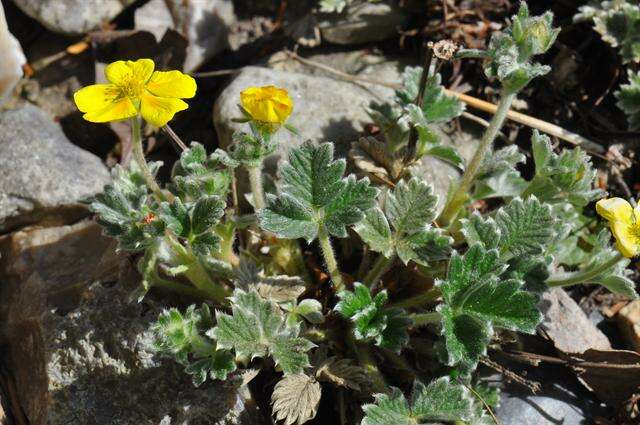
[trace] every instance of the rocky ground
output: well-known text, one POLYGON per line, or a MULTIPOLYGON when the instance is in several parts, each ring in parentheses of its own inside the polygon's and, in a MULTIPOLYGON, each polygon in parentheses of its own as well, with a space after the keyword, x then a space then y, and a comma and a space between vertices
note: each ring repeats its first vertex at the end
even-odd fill
MULTIPOLYGON (((481 46, 513 10, 508 1, 455 1, 455 13, 444 20, 441 1, 385 1, 351 5, 346 15, 311 13, 313 1, 233 0, 2 0, 9 28, 22 47, 27 62, 26 73, 0 111, 0 424, 138 424, 270 424, 251 394, 237 382, 209 383, 195 389, 178 364, 156 357, 150 349, 150 325, 162 307, 175 302, 156 292, 139 304, 128 301, 127 294, 138 278, 132 259, 115 252, 115 242, 102 235, 84 204, 110 180, 109 169, 130 156, 129 128, 124 124, 95 125, 84 122, 71 100, 74 90, 102 79, 105 64, 117 59, 154 58, 158 68, 173 68, 195 73, 199 94, 171 125, 184 139, 200 141, 210 150, 228 145, 236 125, 238 93, 248 85, 274 84, 288 89, 296 105, 291 122, 305 138, 335 141, 339 155, 347 155, 352 140, 372 130, 364 106, 393 96, 393 89, 375 84, 350 82, 325 69, 300 63, 284 51, 298 46, 300 55, 342 72, 389 83, 398 83, 404 65, 419 63, 423 41, 451 37, 470 46, 481 46)), ((613 54, 586 28, 570 28, 544 62, 554 65, 554 72, 527 92, 518 106, 526 112, 586 136, 604 148, 630 156, 635 152, 634 139, 624 132, 624 119, 607 98, 595 105, 613 54), (591 66, 594 53, 604 59, 591 66)), ((502 424, 581 424, 611 417, 611 389, 588 373, 580 378, 561 365, 531 368, 504 358, 502 365, 510 368, 505 384, 497 414, 502 424), (526 382, 542 382, 542 388, 533 396, 526 382), (525 385, 513 376, 527 376, 525 385)), ((614 348, 640 348, 640 303, 621 304, 616 299, 582 288, 570 294, 558 289, 547 294, 543 332, 555 352, 600 352, 614 348)), ((496 95, 474 63, 447 71, 445 84, 492 101, 496 95)), ((469 158, 483 126, 464 117, 461 125, 441 130, 447 142, 469 158)), ((459 171, 429 156, 419 168, 443 198, 459 171)), ((165 133, 149 133, 150 158, 170 165, 178 156, 165 133)), ((578 1, 530 2, 536 13, 552 5, 562 23, 568 23, 578 1)), ((266 164, 269 172, 299 138, 282 132, 279 152, 266 164)), ((528 133, 512 123, 505 128, 505 138, 520 144, 528 133)), ((629 364, 640 362, 640 354, 625 350, 629 364)), ((631 169, 624 174, 632 189, 637 176, 631 169)), ((0 50, 0 61, 9 59, 10 50, 0 50)), ((486 367, 487 375, 495 375, 495 368, 486 367)))

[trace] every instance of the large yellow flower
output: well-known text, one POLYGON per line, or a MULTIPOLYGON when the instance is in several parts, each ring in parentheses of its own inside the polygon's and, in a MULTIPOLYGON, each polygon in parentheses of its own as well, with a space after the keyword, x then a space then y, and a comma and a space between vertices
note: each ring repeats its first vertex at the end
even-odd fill
POLYGON ((240 96, 242 108, 250 115, 253 120, 263 123, 282 125, 291 114, 293 107, 293 103, 286 90, 275 86, 266 86, 262 87, 250 87, 241 92, 240 96))
POLYGON ((616 244, 618 249, 623 256, 630 258, 637 256, 640 252, 640 206, 634 209, 626 200, 619 198, 610 198, 598 201, 596 205, 596 209, 599 214, 608 221, 612 232, 616 240, 616 244))
POLYGON ((109 83, 92 85, 81 89, 74 94, 74 99, 78 109, 84 113, 84 119, 91 122, 105 122, 122 120, 134 117, 139 114, 148 122, 162 128, 177 112, 187 109, 188 105, 181 98, 194 98, 196 91, 196 84, 193 78, 178 71, 170 71, 166 72, 154 71, 155 63, 150 59, 140 59, 136 61, 119 61, 109 64, 105 70, 105 75, 109 83))

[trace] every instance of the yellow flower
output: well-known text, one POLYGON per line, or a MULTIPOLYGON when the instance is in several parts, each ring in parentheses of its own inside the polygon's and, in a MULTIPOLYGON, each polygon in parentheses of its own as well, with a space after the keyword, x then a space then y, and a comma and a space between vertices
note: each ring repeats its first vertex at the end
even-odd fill
POLYGON ((196 84, 193 78, 178 71, 170 71, 166 72, 154 71, 155 63, 150 59, 140 59, 136 61, 119 61, 109 64, 105 70, 105 76, 110 84, 97 84, 82 88, 74 94, 74 100, 79 110, 84 113, 83 118, 91 122, 105 122, 122 120, 134 117, 140 114, 147 122, 162 128, 177 112, 187 109, 189 105, 180 99, 194 97, 196 92, 196 84))
POLYGON ((611 198, 609 199, 603 199, 597 202, 596 207, 597 212, 604 218, 609 221, 610 228, 616 240, 616 244, 618 249, 623 256, 630 258, 637 256, 640 252, 640 207, 633 208, 626 200, 619 198, 611 198))
POLYGON ((263 123, 276 124, 280 125, 284 123, 292 112, 293 104, 288 92, 284 89, 273 86, 266 86, 262 87, 251 87, 241 92, 240 96, 242 108, 251 116, 253 120, 263 123))

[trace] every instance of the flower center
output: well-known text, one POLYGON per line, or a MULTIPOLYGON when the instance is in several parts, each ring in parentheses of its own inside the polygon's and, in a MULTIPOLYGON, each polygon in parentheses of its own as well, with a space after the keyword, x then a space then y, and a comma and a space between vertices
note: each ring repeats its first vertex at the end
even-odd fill
POLYGON ((144 90, 145 84, 142 82, 134 78, 128 78, 119 85, 122 97, 135 98, 139 98, 144 90))

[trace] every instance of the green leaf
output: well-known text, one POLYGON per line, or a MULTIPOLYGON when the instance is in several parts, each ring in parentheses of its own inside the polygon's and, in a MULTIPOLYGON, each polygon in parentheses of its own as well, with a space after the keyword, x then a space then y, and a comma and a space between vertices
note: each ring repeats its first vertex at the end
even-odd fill
POLYGON ((636 131, 640 129, 640 73, 635 73, 629 69, 628 74, 629 84, 621 85, 620 90, 615 93, 618 100, 617 106, 627 115, 629 126, 629 130, 636 131))
POLYGON ((345 290, 338 293, 339 301, 333 309, 354 323, 354 334, 357 340, 373 341, 377 345, 399 353, 408 340, 407 327, 412 323, 402 309, 384 308, 388 298, 386 290, 381 291, 373 298, 368 287, 358 282, 354 282, 354 291, 345 290))
POLYGON ((490 198, 503 197, 511 198, 512 197, 520 196, 527 186, 527 182, 522 178, 516 169, 517 165, 525 161, 525 157, 516 145, 511 145, 496 151, 490 155, 486 156, 479 171, 474 191, 473 198, 477 200, 490 198))
POLYGON ((287 375, 276 384, 271 398, 271 402, 273 406, 273 413, 277 421, 284 421, 284 425, 302 424, 314 418, 316 415, 321 396, 321 387, 314 377, 308 376, 304 374, 287 375))
POLYGON ((289 161, 280 168, 281 181, 280 196, 268 196, 268 207, 258 212, 258 217, 261 227, 276 234, 280 238, 304 238, 311 242, 317 235, 319 225, 324 225, 331 234, 338 237, 347 237, 346 228, 358 222, 364 217, 364 213, 373 206, 378 190, 370 186, 368 179, 356 180, 353 175, 343 178, 345 167, 345 160, 333 161, 333 145, 329 143, 315 145, 311 142, 306 142, 301 146, 290 151, 289 161))
POLYGON ((179 236, 187 237, 191 230, 191 222, 189 212, 178 196, 177 196, 172 203, 164 202, 160 205, 159 214, 160 219, 164 222, 166 227, 179 236))
POLYGON ((510 203, 498 210, 494 219, 484 219, 476 214, 463 221, 463 230, 470 243, 480 242, 487 248, 498 248, 503 260, 524 255, 534 255, 541 254, 553 238, 555 221, 551 213, 551 208, 547 205, 540 203, 536 197, 532 196, 525 200, 518 198, 513 199, 510 203))
POLYGON ((252 259, 246 255, 242 255, 240 259, 240 263, 234 270, 235 279, 234 281, 235 287, 247 291, 254 289, 265 299, 280 303, 294 301, 307 290, 306 289, 304 280, 297 276, 278 275, 272 276, 266 276, 262 267, 252 259))
POLYGON ((594 187, 596 176, 596 171, 592 166, 590 158, 586 153, 579 148, 571 149, 563 149, 559 155, 553 152, 549 137, 534 130, 532 138, 532 149, 534 156, 536 173, 528 188, 527 192, 536 196, 543 202, 569 202, 574 205, 583 207, 592 201, 600 198, 605 195, 603 191, 594 187))
POLYGON ((193 234, 198 235, 211 230, 212 227, 216 225, 224 214, 225 202, 220 198, 216 196, 206 196, 199 199, 194 206, 191 218, 191 226, 193 234))
POLYGON ((465 108, 463 103, 456 97, 445 94, 444 88, 441 84, 441 78, 440 74, 436 74, 428 78, 424 98, 422 102, 422 110, 427 121, 431 123, 440 123, 447 122, 461 115, 465 108))
POLYGON ((461 169, 464 169, 464 164, 465 164, 463 159, 455 148, 448 146, 443 146, 437 145, 425 149, 424 154, 440 159, 453 165, 461 169))
POLYGON ((289 310, 290 314, 290 317, 296 318, 296 321, 302 318, 313 324, 319 324, 324 322, 324 316, 322 313, 322 306, 320 302, 314 299, 304 299, 298 304, 289 310))
POLYGON ((216 235, 212 233, 203 233, 194 237, 190 244, 194 251, 202 256, 206 256, 215 251, 219 249, 220 243, 220 238, 216 235))
POLYGON ((473 400, 464 386, 451 383, 448 377, 441 377, 426 386, 419 382, 415 382, 410 404, 399 389, 394 388, 390 394, 375 394, 375 404, 368 404, 363 406, 365 416, 361 425, 411 425, 432 423, 444 421, 448 422, 465 421, 472 417, 473 400))
POLYGON ((578 21, 592 20, 594 24, 594 29, 601 34, 602 39, 618 49, 624 63, 635 62, 640 62, 640 6, 635 3, 624 0, 617 0, 613 1, 592 1, 590 4, 579 7, 579 13, 574 17, 574 21, 578 21))
POLYGON ((205 330, 213 325, 211 315, 207 305, 203 304, 200 309, 196 309, 193 305, 188 308, 184 315, 178 310, 174 308, 162 312, 152 327, 155 336, 154 347, 160 354, 172 357, 185 366, 185 372, 191 375, 195 386, 201 385, 209 375, 213 379, 225 380, 229 374, 236 370, 236 365, 230 352, 218 349, 213 341, 209 340, 204 334, 205 330))
POLYGON ((411 234, 421 230, 427 226, 435 219, 438 197, 433 194, 433 187, 416 178, 412 178, 409 182, 401 181, 398 183, 393 192, 389 194, 386 206, 386 214, 391 224, 397 233, 402 233, 411 234))
POLYGON ((486 250, 480 243, 471 246, 463 257, 455 253, 451 259, 446 280, 438 283, 446 303, 438 308, 443 317, 443 333, 448 354, 448 364, 452 365, 460 363, 464 366, 473 367, 483 353, 492 333, 492 326, 529 333, 533 333, 541 319, 541 315, 536 306, 537 300, 535 295, 521 289, 523 282, 514 279, 502 281, 500 277, 507 267, 500 262, 497 250, 486 250))
POLYGON ((212 338, 217 341, 219 348, 233 349, 238 357, 250 358, 271 356, 286 374, 302 373, 303 369, 309 365, 308 358, 306 352, 315 346, 311 342, 298 336, 300 330, 296 327, 287 327, 284 315, 274 303, 264 299, 254 290, 246 292, 237 288, 231 298, 232 315, 216 311, 217 326, 207 333, 212 338))
POLYGON ((170 190, 187 203, 197 201, 200 197, 215 195, 225 199, 230 190, 232 175, 230 169, 237 167, 237 163, 225 152, 218 149, 207 159, 205 148, 197 142, 192 142, 191 146, 182 152, 180 160, 176 162, 172 171, 172 180, 169 186, 170 190))
POLYGON ((365 213, 364 219, 354 226, 354 229, 363 240, 367 244, 371 250, 378 252, 388 258, 392 255, 394 251, 392 235, 387 219, 380 208, 376 206, 365 213))
POLYGON ((397 241, 396 250, 399 258, 406 264, 412 261, 425 265, 429 262, 443 260, 449 258, 451 251, 452 238, 445 233, 442 229, 434 228, 428 228, 404 237, 397 241))

